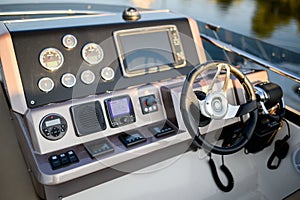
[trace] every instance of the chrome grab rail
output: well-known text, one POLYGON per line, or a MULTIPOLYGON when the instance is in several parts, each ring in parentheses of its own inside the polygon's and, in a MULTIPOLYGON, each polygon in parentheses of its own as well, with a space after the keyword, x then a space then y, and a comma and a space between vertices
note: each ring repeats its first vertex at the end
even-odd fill
POLYGON ((201 32, 200 37, 202 38, 216 46, 229 52, 235 53, 236 54, 240 56, 258 64, 278 74, 286 77, 298 83, 300 83, 300 77, 295 74, 291 72, 286 71, 279 66, 275 64, 269 62, 240 49, 229 44, 213 38, 205 34, 202 34, 201 32))

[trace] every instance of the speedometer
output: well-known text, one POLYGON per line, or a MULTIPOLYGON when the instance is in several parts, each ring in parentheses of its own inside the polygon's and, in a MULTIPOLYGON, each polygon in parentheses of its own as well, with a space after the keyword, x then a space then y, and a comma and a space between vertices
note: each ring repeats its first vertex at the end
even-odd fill
POLYGON ((97 64, 101 62, 104 56, 103 49, 98 44, 94 43, 89 43, 85 45, 82 50, 82 56, 85 61, 90 64, 93 65, 97 64))
POLYGON ((62 54, 58 49, 54 48, 46 48, 41 52, 39 57, 40 63, 45 69, 52 71, 54 71, 60 68, 62 65, 64 61, 64 58, 62 54))

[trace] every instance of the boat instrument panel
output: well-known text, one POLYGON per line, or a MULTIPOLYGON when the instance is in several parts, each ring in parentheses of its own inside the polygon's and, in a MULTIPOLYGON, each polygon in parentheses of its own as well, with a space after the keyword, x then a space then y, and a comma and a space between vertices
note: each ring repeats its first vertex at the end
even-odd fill
MULTIPOLYGON (((37 184, 37 190, 40 196, 55 199, 59 196, 66 196, 160 161, 184 152, 188 149, 191 143, 191 137, 187 132, 180 113, 179 105, 181 88, 185 77, 194 67, 206 61, 206 56, 201 43, 196 22, 184 16, 167 11, 141 11, 141 19, 128 20, 119 13, 109 13, 100 15, 51 18, 7 21, 1 24, 0 47, 5 47, 6 51, 1 51, 2 74, 4 78, 4 85, 14 120, 18 128, 18 138, 30 169, 37 184), (84 185, 74 187, 74 181, 89 179, 84 185), (59 189, 62 184, 69 189, 63 191, 59 189)), ((236 102, 234 90, 228 90, 229 101, 236 102)), ((195 88, 208 87, 199 80, 195 88)), ((226 121, 225 125, 235 123, 237 119, 226 121)))

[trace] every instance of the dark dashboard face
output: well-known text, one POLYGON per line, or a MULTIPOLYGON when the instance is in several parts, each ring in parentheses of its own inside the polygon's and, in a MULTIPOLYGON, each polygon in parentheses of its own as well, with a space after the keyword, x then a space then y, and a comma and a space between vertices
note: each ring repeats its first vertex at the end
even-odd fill
POLYGON ((75 98, 79 98, 127 88, 137 85, 155 82, 187 74, 194 66, 200 62, 194 42, 188 19, 167 17, 163 20, 144 20, 129 23, 113 17, 92 17, 67 18, 63 20, 49 20, 47 24, 40 21, 24 22, 19 22, 7 24, 12 36, 19 70, 21 77, 27 105, 30 109, 53 103, 60 102, 75 98))

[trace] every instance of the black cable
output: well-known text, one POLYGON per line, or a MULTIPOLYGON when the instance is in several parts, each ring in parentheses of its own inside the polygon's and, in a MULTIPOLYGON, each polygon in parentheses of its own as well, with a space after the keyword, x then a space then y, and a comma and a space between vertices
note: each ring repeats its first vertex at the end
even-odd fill
POLYGON ((272 170, 276 169, 278 168, 280 164, 282 159, 283 159, 287 156, 289 149, 289 145, 287 141, 290 137, 290 128, 289 124, 286 119, 282 119, 286 124, 288 129, 287 134, 283 139, 279 140, 276 141, 274 146, 274 150, 267 162, 267 167, 272 170), (277 161, 276 165, 275 163, 274 165, 274 160, 276 157, 278 161, 277 161))
POLYGON ((220 170, 223 172, 226 177, 228 181, 227 185, 224 185, 221 181, 218 175, 218 174, 215 163, 214 162, 210 153, 209 154, 209 164, 212 174, 214 180, 219 189, 225 192, 228 192, 232 190, 234 186, 234 180, 232 175, 229 169, 225 166, 224 162, 224 158, 222 154, 222 165, 220 166, 220 170))
POLYGON ((290 128, 289 124, 287 120, 283 118, 282 120, 286 123, 288 131, 287 136, 288 134, 289 139, 290 137, 290 128))

